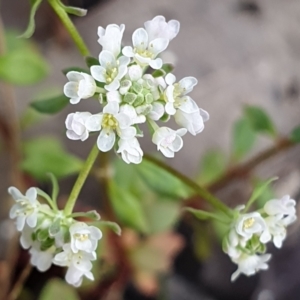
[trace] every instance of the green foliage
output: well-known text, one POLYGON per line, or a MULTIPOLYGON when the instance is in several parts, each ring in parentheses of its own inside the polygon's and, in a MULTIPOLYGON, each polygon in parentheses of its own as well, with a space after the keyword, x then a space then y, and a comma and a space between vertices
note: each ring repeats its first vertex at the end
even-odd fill
POLYGON ((117 223, 108 221, 101 221, 96 224, 101 228, 102 226, 107 227, 117 234, 118 235, 120 236, 122 232, 121 228, 120 227, 117 223))
POLYGON ((293 129, 290 135, 290 139, 291 141, 296 143, 300 143, 300 126, 297 126, 297 127, 293 129))
POLYGON ((227 161, 225 156, 223 152, 216 150, 210 150, 210 151, 206 153, 203 157, 201 161, 200 174, 198 177, 198 181, 202 184, 208 184, 216 180, 225 172, 227 164, 227 161))
POLYGON ((255 106, 246 106, 245 110, 244 111, 246 117, 249 121, 251 125, 252 128, 257 132, 266 134, 271 136, 272 137, 276 137, 277 133, 274 125, 272 121, 265 111, 259 107, 255 106))
POLYGON ((9 32, 6 36, 9 52, 1 56, 0 57, 0 79, 16 85, 30 85, 38 82, 44 78, 47 74, 49 69, 48 65, 32 44, 27 41, 17 41, 17 37, 15 36, 13 32, 9 32))
POLYGON ((81 17, 86 16, 87 12, 87 11, 88 10, 84 9, 77 7, 70 6, 66 6, 62 3, 59 0, 58 2, 63 9, 69 14, 75 15, 81 17))
POLYGON ((136 230, 140 232, 147 233, 149 228, 147 222, 145 214, 141 204, 141 200, 139 199, 132 193, 126 189, 120 186, 113 181, 111 181, 109 185, 109 194, 112 205, 115 212, 118 218, 123 224, 136 230))
MULTIPOLYGON (((139 208, 135 208, 136 214, 139 211, 140 218, 142 218, 144 226, 143 230, 148 234, 156 233, 166 231, 172 228, 178 219, 181 204, 177 201, 179 198, 177 194, 170 196, 170 192, 165 193, 165 188, 161 193, 156 190, 152 190, 152 185, 147 184, 148 176, 145 177, 141 176, 139 166, 135 165, 127 165, 121 160, 116 160, 114 165, 115 167, 114 174, 114 189, 117 184, 118 193, 123 193, 125 191, 115 202, 114 209, 120 211, 118 215, 126 214, 127 208, 121 206, 128 206, 127 202, 134 203, 139 208), (130 200, 122 200, 126 195, 130 200)), ((138 224, 132 225, 126 219, 125 225, 136 228, 138 224)), ((129 210, 127 219, 131 222, 134 217, 130 214, 129 210)), ((158 177, 167 184, 169 183, 164 177, 158 177)), ((161 174, 157 172, 157 176, 161 176, 161 174)), ((113 198, 117 198, 116 194, 113 198)))
POLYGON ((277 176, 266 181, 264 181, 256 185, 251 196, 246 205, 246 207, 244 211, 247 211, 250 207, 266 190, 270 184, 272 182, 278 179, 277 176))
POLYGON ((254 144, 256 136, 256 134, 251 125, 251 124, 248 119, 244 118, 240 119, 234 123, 233 130, 233 157, 236 159, 240 159, 249 152, 252 148, 254 144))
POLYGON ((68 72, 74 71, 77 72, 87 73, 85 74, 90 74, 89 70, 79 67, 70 67, 63 69, 62 72, 65 76, 68 72))
POLYGON ((159 195, 165 197, 169 197, 170 199, 177 200, 181 198, 186 198, 190 196, 191 192, 189 188, 177 178, 171 174, 155 165, 143 159, 142 163, 136 166, 136 169, 146 185, 152 190, 156 192, 159 195))
POLYGON ((38 180, 47 180, 47 173, 51 172, 57 179, 64 177, 77 173, 81 170, 83 163, 80 159, 75 156, 70 154, 64 150, 60 142, 54 138, 50 137, 40 137, 42 138, 33 139, 24 143, 23 147, 24 155, 24 159, 21 165, 22 169, 38 180))
MULTIPOLYGON (((265 204, 268 201, 276 198, 275 193, 271 185, 270 184, 266 186, 265 187, 261 193, 261 194, 258 195, 257 200, 256 199, 257 208, 262 208, 265 204)), ((264 181, 260 180, 255 180, 254 185, 254 190, 259 189, 264 183, 264 181)))
POLYGON ((155 70, 152 74, 153 77, 155 78, 163 76, 167 73, 163 72, 165 71, 161 69, 159 69, 155 70))
POLYGON ((42 100, 36 101, 35 101, 30 104, 32 108, 33 108, 40 113, 47 114, 53 114, 57 113, 67 106, 69 102, 69 98, 62 94, 62 95, 57 96, 42 100))
POLYGON ((172 64, 170 64, 166 63, 165 65, 164 63, 161 69, 167 74, 173 71, 174 67, 172 64))
POLYGON ((80 300, 80 299, 75 289, 73 288, 64 281, 63 280, 54 278, 49 280, 43 289, 38 299, 41 300, 51 300, 55 299, 68 300, 80 300))
POLYGON ((35 30, 35 15, 42 1, 43 0, 30 0, 31 8, 28 25, 26 31, 19 37, 26 38, 30 38, 33 34, 35 30))
POLYGON ((165 231, 171 228, 175 225, 179 218, 180 214, 180 206, 177 202, 164 201, 161 199, 159 204, 155 201, 152 202, 145 206, 145 211, 149 225, 150 233, 153 234, 165 231))
POLYGON ((97 58, 91 57, 89 56, 85 58, 85 61, 87 65, 89 68, 94 65, 99 65, 99 62, 97 58))

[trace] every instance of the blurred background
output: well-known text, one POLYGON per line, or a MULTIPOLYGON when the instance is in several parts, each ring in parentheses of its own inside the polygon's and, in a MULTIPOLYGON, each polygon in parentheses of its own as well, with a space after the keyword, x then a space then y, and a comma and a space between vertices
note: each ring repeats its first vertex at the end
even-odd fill
MULTIPOLYGON (((195 76, 199 82, 191 95, 198 105, 209 112, 210 118, 203 132, 196 137, 190 135, 184 136, 184 148, 168 163, 189 176, 199 178, 202 157, 214 151, 222 151, 226 157, 231 156, 233 126, 242 116, 245 105, 259 106, 267 112, 281 136, 288 135, 300 122, 300 0, 159 0, 69 0, 68 4, 89 9, 86 17, 73 19, 94 57, 98 56, 101 49, 97 41, 97 26, 106 27, 110 23, 125 24, 124 43, 130 43, 133 31, 157 15, 164 15, 167 20, 176 19, 180 21, 181 27, 179 34, 170 44, 163 60, 175 65, 174 73, 178 79, 187 76, 195 76)), ((230 283, 230 275, 236 268, 221 250, 218 238, 205 238, 210 235, 215 236, 213 226, 205 224, 199 228, 181 221, 176 224, 170 243, 175 247, 167 250, 170 262, 159 279, 159 293, 148 276, 138 284, 129 276, 123 299, 220 300, 263 300, 300 299, 300 279, 298 268, 300 264, 300 237, 299 224, 294 225, 282 250, 269 249, 274 254, 269 270, 250 278, 242 277, 234 284, 230 283), (201 242, 196 246, 195 232, 199 232, 201 242)), ((18 87, 14 89, 18 115, 23 117, 30 102, 44 95, 61 91, 66 79, 60 70, 72 66, 84 66, 84 61, 45 0, 39 9, 36 19, 35 46, 46 59, 49 67, 49 76, 36 85, 18 87)), ((279 197, 288 193, 298 201, 300 191, 300 147, 294 146, 254 166, 251 172, 261 179, 278 175, 280 179, 272 191, 279 197)), ((83 143, 67 140, 64 133, 64 121, 67 114, 76 111, 93 111, 96 106, 87 101, 82 101, 75 108, 70 105, 56 116, 48 116, 37 126, 33 126, 21 133, 24 139, 49 134, 59 139, 69 152, 85 158, 94 140, 83 143)), ((8 153, 2 152, 0 159, 0 195, 1 199, 0 248, 1 259, 5 262, 14 233, 6 217, 9 206, 6 191, 10 183, 8 153)), ((1 0, 0 12, 5 28, 21 32, 26 28, 29 15, 29 1, 1 0)), ((252 188, 245 178, 237 176, 213 191, 232 207, 246 200, 252 188)), ((274 145, 274 141, 267 136, 261 135, 256 139, 255 146, 237 163, 243 163, 274 145)), ((47 277, 34 271, 29 278, 27 284, 31 296, 19 299, 35 299, 47 277)), ((80 196, 89 200, 84 204, 94 206, 99 200, 93 191, 96 183, 90 180, 80 196)), ((61 181, 61 189, 65 194, 69 191, 76 176, 61 181)), ((0 281, 4 282, 12 270, 6 270, 10 267, 4 263, 0 265, 0 281)), ((141 142, 145 152, 154 152, 155 148, 148 137, 141 142)), ((2 94, 0 101, 0 117, 5 118, 6 112, 2 94)), ((162 245, 168 240, 164 237, 159 240, 162 245)), ((97 292, 89 299, 99 299, 97 292)), ((131 235, 130 230, 125 235, 130 241, 131 235)), ((60 276, 55 269, 51 274, 60 276)), ((111 295, 104 299, 115 299, 111 295)))

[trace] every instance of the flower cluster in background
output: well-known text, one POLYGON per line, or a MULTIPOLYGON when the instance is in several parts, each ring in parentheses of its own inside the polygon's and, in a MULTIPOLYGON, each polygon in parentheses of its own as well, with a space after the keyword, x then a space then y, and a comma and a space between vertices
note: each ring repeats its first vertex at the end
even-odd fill
POLYGON ((10 187, 8 191, 14 199, 16 203, 12 206, 10 213, 10 218, 15 219, 17 230, 21 232, 20 243, 24 249, 28 249, 31 256, 30 263, 42 272, 47 270, 54 264, 59 266, 68 267, 65 278, 68 283, 77 287, 81 285, 84 276, 93 281, 94 279, 92 272, 91 274, 92 265, 91 261, 96 260, 96 250, 98 242, 102 237, 102 233, 99 228, 75 220, 70 216, 65 216, 63 212, 51 207, 46 204, 41 204, 37 199, 39 190, 35 188, 29 188, 24 196, 19 190, 14 187, 10 187))
POLYGON ((72 104, 76 104, 82 99, 97 97, 102 107, 101 111, 95 115, 88 112, 78 112, 69 114, 66 120, 67 136, 73 140, 86 140, 91 132, 99 132, 97 143, 99 150, 106 152, 115 147, 116 152, 120 154, 125 162, 139 164, 142 160, 143 152, 137 138, 144 136, 138 125, 148 122, 153 143, 157 145, 157 149, 162 152, 164 156, 171 157, 182 148, 183 144, 182 136, 188 131, 193 135, 200 133, 204 128, 204 122, 208 120, 209 116, 207 112, 197 106, 194 100, 188 95, 197 83, 197 79, 193 77, 186 77, 178 81, 158 56, 162 52, 168 47, 170 41, 177 36, 180 26, 179 22, 175 20, 167 22, 163 16, 158 16, 144 23, 144 28, 138 28, 132 35, 132 45, 121 48, 123 33, 126 26, 111 24, 104 28, 98 27, 99 43, 102 47, 98 64, 90 66, 90 74, 82 72, 72 71, 67 73, 68 82, 64 87, 64 92, 72 104), (165 126, 158 126, 157 121, 167 122, 173 116, 180 129, 174 130, 165 126), (152 74, 146 74, 151 67, 153 70, 152 74))
POLYGON ((260 211, 248 213, 239 213, 245 206, 241 206, 236 209, 236 217, 227 236, 223 239, 223 246, 224 252, 226 252, 234 263, 238 265, 238 269, 232 274, 231 280, 233 281, 242 273, 249 276, 255 274, 257 271, 269 269, 267 262, 271 259, 271 254, 266 254, 266 244, 271 241, 272 241, 277 248, 281 248, 283 242, 286 237, 286 228, 297 219, 295 206, 296 202, 287 195, 282 198, 268 201, 260 211))

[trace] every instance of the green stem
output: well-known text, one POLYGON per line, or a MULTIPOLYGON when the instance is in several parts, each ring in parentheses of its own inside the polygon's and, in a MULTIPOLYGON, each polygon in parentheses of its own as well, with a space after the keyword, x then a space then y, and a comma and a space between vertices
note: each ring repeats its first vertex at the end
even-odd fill
POLYGON ((183 174, 179 172, 163 162, 154 158, 153 157, 146 154, 144 156, 145 159, 166 171, 179 179, 184 183, 191 188, 201 197, 215 208, 223 212, 227 215, 231 217, 232 216, 232 212, 230 208, 226 205, 204 188, 199 185, 191 179, 183 174))
POLYGON ((53 9, 60 19, 72 38, 76 45, 79 51, 83 56, 87 56, 89 55, 89 51, 86 45, 81 36, 74 25, 69 16, 62 6, 61 6, 59 2, 61 0, 48 0, 49 4, 51 5, 53 9))
POLYGON ((79 174, 68 200, 64 210, 64 214, 69 216, 72 212, 77 199, 83 185, 98 155, 99 151, 97 147, 97 144, 95 144, 90 153, 80 173, 79 174))

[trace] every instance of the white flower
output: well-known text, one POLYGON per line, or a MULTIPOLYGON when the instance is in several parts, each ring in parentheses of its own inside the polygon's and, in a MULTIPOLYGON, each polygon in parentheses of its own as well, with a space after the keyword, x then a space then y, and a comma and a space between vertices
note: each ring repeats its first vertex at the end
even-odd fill
POLYGON ((64 89, 64 93, 67 97, 71 98, 70 103, 74 104, 78 103, 81 99, 86 99, 91 97, 95 94, 97 87, 95 81, 91 75, 81 72, 71 71, 66 74, 66 75, 69 80, 69 82, 65 84, 64 89))
POLYGON ((134 163, 134 164, 138 164, 142 161, 143 153, 143 152, 137 139, 138 138, 131 138, 133 139, 126 140, 120 139, 118 143, 119 148, 117 152, 117 153, 121 153, 122 158, 127 164, 134 163))
POLYGON ((176 131, 171 129, 167 127, 161 127, 156 130, 152 138, 153 143, 157 145, 157 149, 161 151, 163 155, 170 158, 170 157, 174 157, 174 153, 179 151, 182 147, 183 146, 183 142, 181 137, 187 133, 186 129, 182 128, 176 131))
POLYGON ((119 113, 119 105, 116 101, 112 101, 107 104, 104 108, 102 113, 93 115, 87 119, 86 124, 88 131, 99 131, 100 129, 100 134, 97 140, 98 147, 101 151, 106 152, 110 150, 114 145, 116 137, 116 132, 121 139, 129 139, 133 138, 136 134, 136 129, 131 126, 131 120, 129 116, 123 113, 119 113))
POLYGON ((235 281, 239 275, 243 273, 244 274, 248 276, 253 275, 260 270, 264 270, 268 269, 268 267, 267 263, 270 259, 271 258, 271 254, 257 255, 248 255, 244 253, 242 255, 235 259, 231 259, 238 265, 238 269, 233 273, 231 277, 231 281, 235 281))
POLYGON ((165 111, 164 106, 161 102, 156 102, 152 103, 152 109, 147 116, 148 117, 153 120, 156 121, 157 121, 163 116, 165 111))
POLYGON ((228 236, 224 241, 223 248, 224 252, 228 254, 231 258, 238 258, 241 254, 241 250, 239 250, 237 246, 239 245, 239 239, 235 229, 231 229, 228 236))
POLYGON ((76 253, 72 252, 70 244, 65 244, 63 247, 63 252, 57 253, 53 259, 53 263, 60 266, 65 266, 69 267, 66 274, 65 278, 68 283, 73 285, 77 287, 81 285, 83 277, 84 276, 91 280, 95 280, 93 274, 91 273, 92 265, 91 261, 96 259, 96 252, 89 253, 84 251, 79 251, 76 253))
POLYGON ((24 227, 26 222, 28 226, 32 228, 36 227, 37 223, 39 208, 40 204, 37 200, 37 192, 35 188, 29 188, 24 196, 18 189, 14 187, 9 187, 8 191, 17 203, 12 206, 10 213, 10 218, 12 219, 16 218, 16 226, 18 231, 22 231, 24 227))
POLYGON ((40 250, 40 243, 36 241, 36 242, 33 243, 32 248, 28 251, 31 255, 31 257, 30 261, 32 265, 36 267, 39 271, 43 272, 47 270, 51 267, 52 261, 54 254, 56 248, 53 246, 44 251, 40 250))
POLYGON ((281 248, 283 242, 286 237, 286 233, 287 235, 285 224, 284 224, 282 219, 281 216, 270 216, 266 218, 265 219, 269 231, 272 236, 272 239, 274 244, 277 248, 281 248))
POLYGON ((90 253, 96 250, 98 242, 102 237, 102 233, 99 228, 98 228, 94 226, 88 226, 86 223, 82 222, 76 222, 70 226, 69 230, 71 238, 71 248, 74 253, 78 253, 79 250, 85 251, 90 253))
MULTIPOLYGON (((204 127, 204 122, 206 122, 209 118, 209 114, 204 110, 199 108, 199 110, 191 113, 184 111, 181 106, 176 112, 174 116, 175 120, 178 125, 183 127, 187 129, 192 135, 195 135, 203 131, 204 127)), ((187 101, 188 99, 192 100, 188 97, 186 97, 187 101)))
POLYGON ((119 26, 115 24, 111 24, 106 27, 106 29, 100 26, 98 28, 98 34, 99 38, 98 40, 99 44, 103 47, 103 50, 107 50, 111 52, 116 57, 118 56, 121 50, 121 43, 123 35, 125 29, 125 25, 123 23, 119 26))
POLYGON ((29 249, 33 244, 32 233, 33 235, 34 229, 30 227, 26 224, 25 225, 22 231, 20 239, 21 246, 25 249, 29 249))
POLYGON ((262 243, 266 243, 271 240, 271 236, 269 232, 265 221, 260 214, 261 213, 255 212, 251 212, 253 213, 244 214, 240 215, 240 216, 237 220, 235 226, 236 232, 246 241, 250 240, 253 236, 254 235, 258 235, 262 243))
POLYGON ((176 20, 171 20, 167 23, 164 16, 156 16, 152 20, 144 22, 144 26, 148 34, 149 40, 151 41, 158 38, 162 38, 166 39, 170 41, 177 36, 178 33, 180 28, 180 23, 176 20))
POLYGON ((166 110, 167 114, 173 115, 176 113, 176 109, 182 107, 184 112, 191 113, 198 111, 199 109, 195 102, 190 98, 184 97, 193 90, 193 88, 198 82, 196 78, 192 77, 186 77, 182 79, 176 84, 176 77, 172 73, 166 74, 165 80, 168 86, 165 90, 166 110))
POLYGON ((134 48, 127 46, 123 48, 122 53, 127 57, 133 57, 137 63, 141 65, 141 66, 145 66, 150 65, 154 69, 160 69, 162 66, 162 61, 160 58, 156 58, 158 54, 165 50, 169 44, 169 40, 165 38, 157 38, 153 40, 149 40, 147 31, 143 28, 138 28, 140 29, 135 30, 132 37, 132 40, 134 48))
POLYGON ((146 121, 146 117, 144 115, 140 114, 138 115, 135 108, 132 105, 126 104, 120 106, 120 113, 124 113, 125 114, 129 117, 131 121, 131 125, 144 123, 146 121))
POLYGON ((95 65, 90 68, 92 76, 98 81, 102 82, 107 84, 103 87, 108 91, 113 91, 117 90, 120 86, 120 80, 124 77, 127 72, 127 65, 129 64, 130 60, 127 56, 122 56, 117 59, 111 51, 104 50, 100 53, 99 58, 100 66, 95 65))
POLYGON ((295 216, 296 212, 295 206, 296 204, 295 200, 291 199, 289 195, 286 195, 280 199, 276 199, 270 200, 265 204, 264 209, 267 214, 272 216, 276 215, 285 216, 295 216))
POLYGON ((75 112, 77 113, 72 113, 68 115, 65 122, 67 130, 66 134, 69 139, 74 140, 78 140, 85 141, 88 137, 89 136, 89 132, 86 127, 85 123, 87 119, 91 116, 91 113, 87 112, 75 112))

